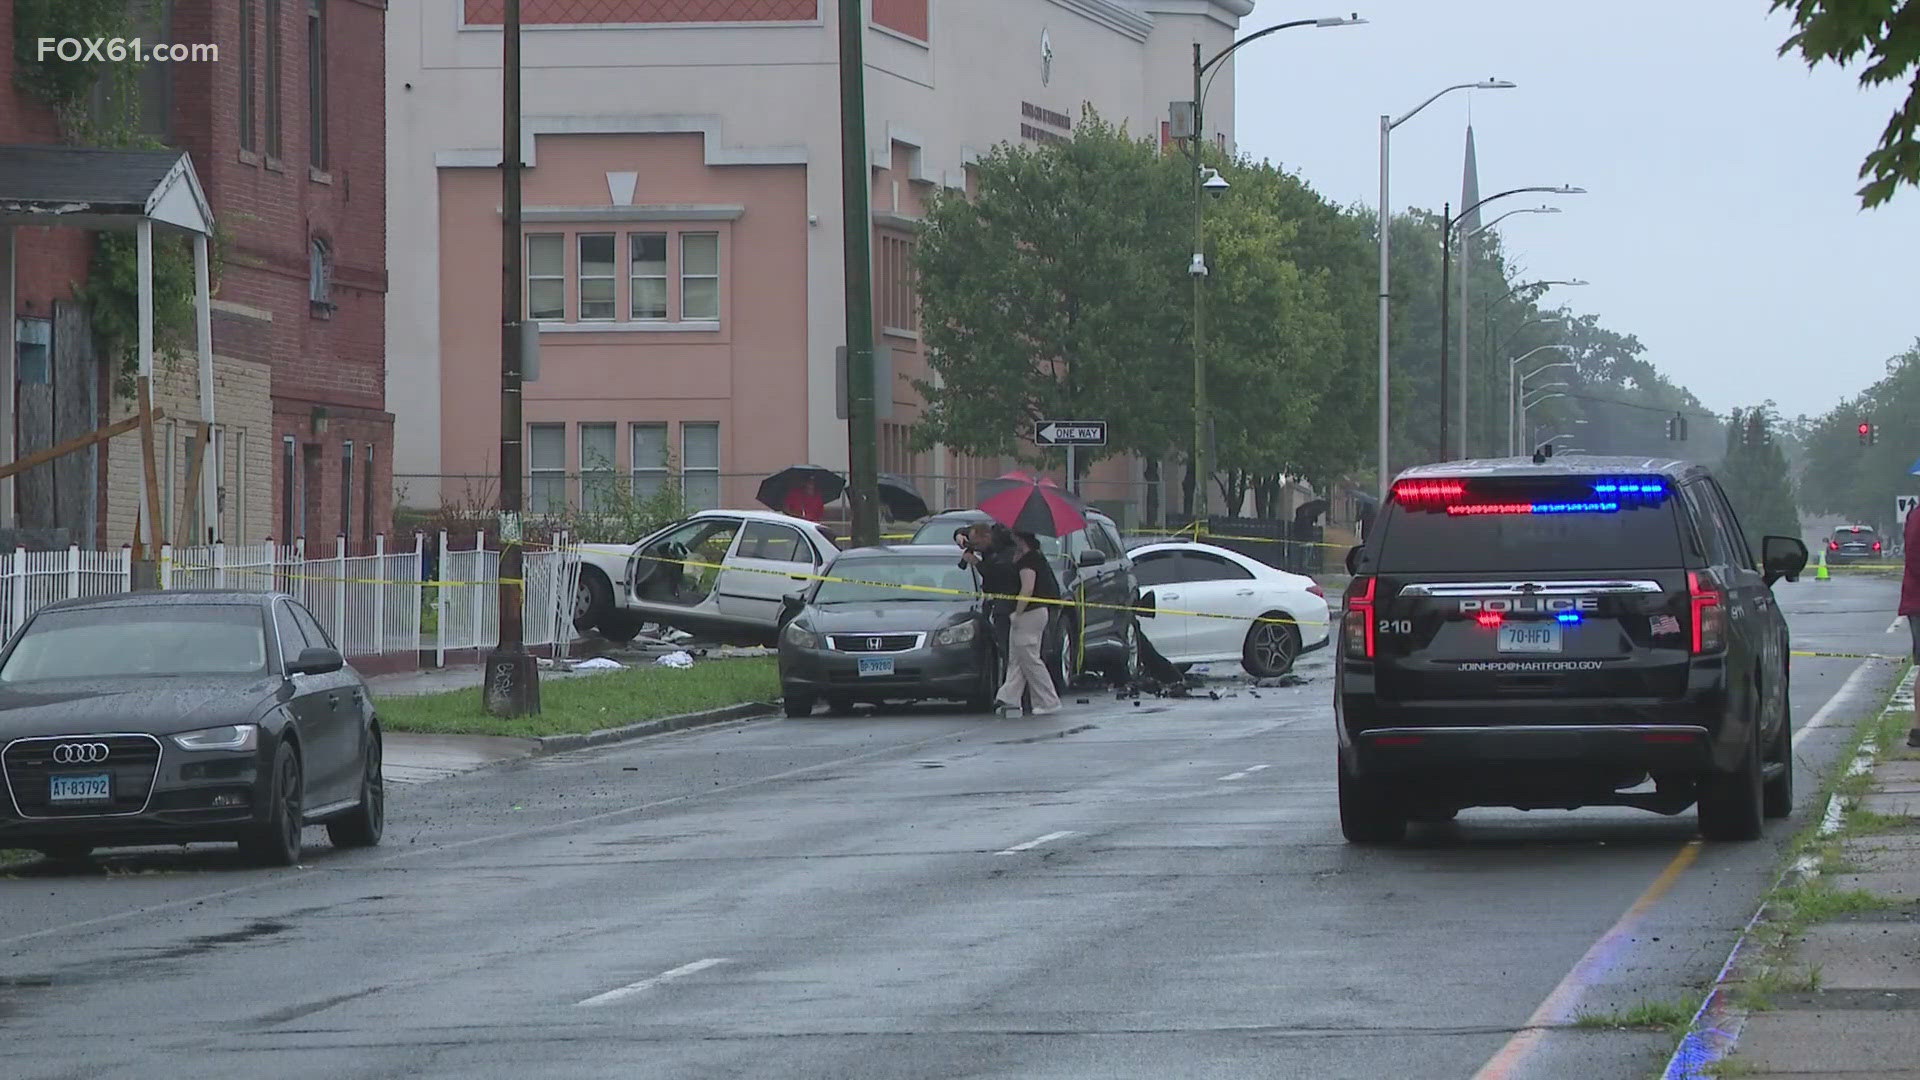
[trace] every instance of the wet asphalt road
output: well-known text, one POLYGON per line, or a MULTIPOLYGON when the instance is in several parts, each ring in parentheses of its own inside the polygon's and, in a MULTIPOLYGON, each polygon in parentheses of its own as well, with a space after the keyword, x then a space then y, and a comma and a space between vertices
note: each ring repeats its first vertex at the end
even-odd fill
MULTIPOLYGON (((1104 694, 1053 718, 1003 721, 942 711, 733 724, 393 789, 386 844, 370 852, 334 853, 316 829, 306 866, 281 872, 248 869, 222 847, 114 856, 83 872, 28 865, 0 885, 0 1077, 878 1077, 1646 1077, 1664 1063, 1671 1036, 1571 1029, 1572 1017, 1657 1000, 1699 1000, 1808 809, 1749 845, 1693 846, 1693 813, 1465 811, 1454 825, 1419 828, 1404 847, 1363 850, 1342 843, 1335 813, 1329 662, 1319 653, 1301 666, 1308 685, 1212 700, 1116 702, 1104 694), (1607 936, 1679 855, 1668 890, 1607 936)), ((1796 723, 1824 722, 1798 741, 1803 801, 1896 674, 1896 665, 1797 656, 1793 692, 1796 723)), ((1848 576, 1779 587, 1801 650, 1894 653, 1907 637, 1886 634, 1897 582, 1848 576)))

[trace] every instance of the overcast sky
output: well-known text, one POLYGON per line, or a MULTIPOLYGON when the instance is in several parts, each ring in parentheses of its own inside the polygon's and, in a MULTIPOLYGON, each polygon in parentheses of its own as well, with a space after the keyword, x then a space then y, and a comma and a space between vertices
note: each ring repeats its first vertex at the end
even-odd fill
POLYGON ((1237 137, 1241 151, 1297 171, 1337 203, 1378 203, 1379 115, 1401 116, 1442 86, 1494 77, 1518 83, 1516 90, 1455 91, 1393 132, 1391 201, 1397 210, 1459 201, 1465 126, 1472 115, 1482 195, 1522 186, 1572 184, 1588 195, 1515 195, 1486 206, 1484 216, 1548 202, 1562 213, 1513 215, 1498 227, 1529 279, 1586 279, 1590 286, 1553 289, 1544 302, 1598 315, 1605 327, 1639 336, 1648 358, 1717 412, 1773 398, 1787 415, 1821 412, 1884 376, 1884 361, 1920 337, 1914 253, 1920 234, 1920 189, 1905 189, 1876 211, 1859 210, 1856 171, 1900 98, 1894 89, 1862 93, 1853 73, 1775 55, 1792 27, 1763 0, 1261 0, 1242 34, 1287 20, 1358 12, 1370 25, 1282 31, 1237 53, 1237 137))

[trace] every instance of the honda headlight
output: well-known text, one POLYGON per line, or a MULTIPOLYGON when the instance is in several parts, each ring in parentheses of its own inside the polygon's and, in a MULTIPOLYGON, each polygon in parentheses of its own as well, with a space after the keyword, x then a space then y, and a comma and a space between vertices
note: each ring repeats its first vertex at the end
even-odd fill
POLYGON ((258 726, 253 724, 240 724, 204 729, 173 735, 172 739, 181 749, 191 751, 225 751, 242 752, 255 750, 258 744, 258 726))
POLYGON ((784 632, 784 636, 788 643, 796 647, 806 649, 818 649, 822 647, 822 636, 800 626, 796 621, 788 624, 784 632))
POLYGON ((969 643, 974 640, 976 633, 975 623, 969 622, 941 630, 936 634, 934 639, 936 644, 942 646, 955 646, 969 643))

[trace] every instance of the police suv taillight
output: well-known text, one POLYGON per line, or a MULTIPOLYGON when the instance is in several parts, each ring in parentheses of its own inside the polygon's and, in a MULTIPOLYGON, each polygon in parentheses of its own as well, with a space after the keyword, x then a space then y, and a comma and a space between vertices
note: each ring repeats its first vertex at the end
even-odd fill
POLYGON ((1699 573, 1690 571, 1688 577, 1692 615, 1692 651, 1696 654, 1708 654, 1722 651, 1726 645, 1726 606, 1722 591, 1702 583, 1699 573))
POLYGON ((1374 620, 1376 579, 1371 576, 1355 581, 1361 588, 1349 599, 1343 621, 1344 653, 1348 659, 1372 659, 1375 654, 1375 625, 1374 620))

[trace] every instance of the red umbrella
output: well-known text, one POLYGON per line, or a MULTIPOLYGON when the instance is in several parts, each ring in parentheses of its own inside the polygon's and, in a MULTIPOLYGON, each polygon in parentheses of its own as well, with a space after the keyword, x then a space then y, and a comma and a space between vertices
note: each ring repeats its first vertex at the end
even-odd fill
POLYGON ((1016 531, 1032 533, 1036 535, 1060 537, 1086 528, 1085 503, 1049 480, 1039 479, 1023 474, 1011 474, 979 484, 979 508, 995 520, 1016 531))

